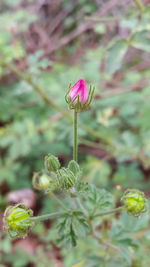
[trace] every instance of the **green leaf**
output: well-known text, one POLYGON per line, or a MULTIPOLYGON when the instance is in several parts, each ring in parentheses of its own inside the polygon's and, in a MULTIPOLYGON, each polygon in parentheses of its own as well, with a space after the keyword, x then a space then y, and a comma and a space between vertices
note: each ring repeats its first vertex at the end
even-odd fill
POLYGON ((150 36, 149 31, 142 31, 138 32, 135 32, 137 33, 133 34, 130 42, 132 46, 138 49, 140 49, 146 52, 150 53, 150 36))
POLYGON ((71 223, 70 228, 70 233, 72 246, 76 246, 77 245, 75 232, 73 228, 73 226, 71 223))
POLYGON ((112 74, 116 72, 116 71, 120 69, 122 62, 124 56, 127 51, 128 47, 128 44, 126 40, 124 39, 120 39, 115 41, 108 47, 108 48, 106 52, 106 71, 108 74, 112 74))
POLYGON ((94 213, 99 212, 105 211, 109 208, 110 208, 113 202, 112 196, 111 193, 110 193, 104 189, 99 189, 94 186, 96 185, 91 185, 88 194, 87 200, 85 204, 85 205, 91 214, 94 210, 94 213))

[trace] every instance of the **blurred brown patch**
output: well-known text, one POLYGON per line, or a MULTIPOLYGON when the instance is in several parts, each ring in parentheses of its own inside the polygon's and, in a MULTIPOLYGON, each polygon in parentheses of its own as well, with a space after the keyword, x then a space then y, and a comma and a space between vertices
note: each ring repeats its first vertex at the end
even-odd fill
POLYGON ((8 199, 8 204, 13 204, 22 203, 28 207, 29 208, 34 208, 36 200, 36 194, 30 189, 20 189, 22 190, 18 190, 10 192, 7 197, 8 199))

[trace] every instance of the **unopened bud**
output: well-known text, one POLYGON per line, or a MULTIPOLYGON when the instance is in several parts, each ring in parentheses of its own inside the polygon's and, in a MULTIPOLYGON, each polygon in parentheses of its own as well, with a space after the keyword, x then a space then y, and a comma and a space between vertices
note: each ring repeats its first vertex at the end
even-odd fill
POLYGON ((47 171, 49 171, 56 172, 60 167, 60 163, 57 157, 56 157, 51 154, 47 154, 49 155, 45 156, 45 167, 47 171))
POLYGON ((58 178, 60 187, 64 190, 67 190, 71 188, 75 185, 76 179, 76 178, 71 170, 67 168, 66 170, 66 168, 62 168, 58 173, 58 178))
POLYGON ((15 206, 9 206, 6 210, 4 214, 4 219, 3 217, 4 225, 4 229, 6 229, 11 237, 14 238, 21 237, 23 238, 27 236, 29 229, 29 228, 33 226, 33 222, 31 218, 33 214, 33 211, 29 209, 27 209, 25 205, 21 203, 20 203, 15 206))
POLYGON ((68 168, 72 171, 75 176, 77 176, 79 174, 80 170, 79 164, 74 160, 71 160, 68 165, 68 168))
POLYGON ((142 213, 146 211, 146 200, 143 192, 140 191, 135 189, 128 189, 124 194, 121 200, 124 205, 125 208, 129 215, 133 215, 137 217, 139 217, 141 214, 142 213))
POLYGON ((69 89, 65 96, 65 99, 67 103, 68 104, 70 109, 75 109, 77 111, 81 110, 83 111, 87 109, 90 105, 93 98, 93 96, 95 88, 90 86, 90 89, 88 93, 88 91, 85 83, 83 79, 79 79, 71 88, 71 84, 69 87, 69 89))
POLYGON ((50 178, 46 173, 36 172, 38 173, 34 173, 32 180, 32 184, 35 189, 40 190, 46 190, 50 185, 50 178))

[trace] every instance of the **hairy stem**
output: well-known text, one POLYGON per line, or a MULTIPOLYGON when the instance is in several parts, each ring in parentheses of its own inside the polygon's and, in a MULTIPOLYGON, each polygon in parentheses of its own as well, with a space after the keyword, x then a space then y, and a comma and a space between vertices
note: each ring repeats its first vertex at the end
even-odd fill
POLYGON ((103 216, 115 213, 119 211, 121 211, 125 208, 123 206, 116 208, 106 212, 98 213, 92 216, 95 217, 103 216))
POLYGON ((73 151, 73 158, 77 163, 77 155, 78 151, 77 136, 77 117, 78 113, 75 109, 74 111, 74 121, 73 119, 74 127, 74 133, 73 140, 74 138, 73 151))
POLYGON ((46 220, 58 217, 62 215, 63 214, 65 213, 63 212, 55 212, 55 213, 40 215, 42 216, 37 216, 30 218, 30 222, 31 220, 37 222, 46 220))

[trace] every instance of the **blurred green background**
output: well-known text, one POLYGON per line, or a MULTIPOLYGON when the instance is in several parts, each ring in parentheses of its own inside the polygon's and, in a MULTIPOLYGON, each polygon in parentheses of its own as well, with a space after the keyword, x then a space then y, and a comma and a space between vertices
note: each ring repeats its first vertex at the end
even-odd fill
MULTIPOLYGON (((79 79, 84 79, 89 89, 90 84, 96 87, 95 96, 90 109, 86 112, 80 113, 78 134, 79 138, 79 157, 84 179, 115 193, 116 186, 120 186, 122 191, 127 188, 138 188, 145 191, 146 195, 150 196, 150 67, 150 6, 147 1, 142 1, 144 8, 142 12, 135 4, 136 1, 94 0, 63 0, 0 0, 0 204, 1 216, 0 267, 5 266, 15 267, 28 266, 41 266, 70 267, 74 262, 74 254, 67 257, 64 251, 59 249, 51 242, 50 223, 41 224, 36 227, 26 240, 18 240, 12 241, 2 230, 2 214, 7 204, 12 203, 23 202, 37 214, 55 211, 54 203, 41 194, 32 190, 32 177, 34 171, 40 171, 43 167, 43 158, 48 152, 58 156, 62 164, 66 165, 72 157, 72 112, 68 110, 64 97, 70 83, 73 85, 79 79)), ((123 266, 149 267, 150 262, 149 256, 141 256, 149 249, 150 231, 145 235, 136 261, 123 266)), ((80 250, 75 254, 80 258, 80 250)), ((98 265, 88 265, 94 267, 100 267, 98 265)), ((81 252, 84 245, 80 244, 81 252)), ((117 199, 122 194, 118 192, 117 199)))

